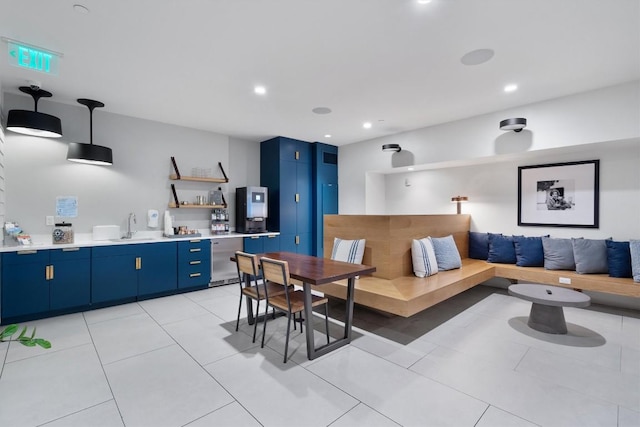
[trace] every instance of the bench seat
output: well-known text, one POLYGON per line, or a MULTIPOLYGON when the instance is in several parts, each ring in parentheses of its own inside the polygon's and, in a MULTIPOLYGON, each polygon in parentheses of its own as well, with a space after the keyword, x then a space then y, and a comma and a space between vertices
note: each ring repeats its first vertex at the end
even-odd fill
MULTIPOLYGON (((440 272, 430 277, 420 278, 413 275, 387 279, 370 276, 364 276, 356 280, 355 289, 355 303, 375 309, 404 317, 409 317, 434 305, 495 277, 528 282, 539 283, 575 289, 602 292, 634 297, 640 297, 640 284, 636 283, 630 278, 614 278, 604 274, 580 274, 570 271, 546 270, 542 267, 520 267, 510 264, 495 264, 480 260, 465 258, 462 262, 462 268, 440 272), (571 284, 559 283, 560 278, 571 279, 571 284)), ((347 281, 344 280, 312 288, 326 295, 346 300, 347 281)))
MULTIPOLYGON (((355 303, 372 308, 405 317, 409 317, 493 277, 493 266, 483 261, 463 258, 463 267, 459 269, 444 271, 432 276, 424 278, 413 276, 403 276, 393 279, 386 279, 370 276, 363 276, 356 280, 355 287, 355 303)), ((322 292, 326 295, 346 300, 347 280, 316 286, 312 289, 322 292)))

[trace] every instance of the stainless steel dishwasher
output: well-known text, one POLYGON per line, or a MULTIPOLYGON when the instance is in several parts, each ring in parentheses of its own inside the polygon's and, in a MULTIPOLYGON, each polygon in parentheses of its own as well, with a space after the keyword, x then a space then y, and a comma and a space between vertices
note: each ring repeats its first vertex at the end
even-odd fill
POLYGON ((235 263, 231 262, 230 258, 234 255, 236 251, 243 249, 243 239, 240 237, 227 237, 223 238, 211 239, 212 268, 211 275, 211 286, 219 286, 238 282, 238 277, 235 263))

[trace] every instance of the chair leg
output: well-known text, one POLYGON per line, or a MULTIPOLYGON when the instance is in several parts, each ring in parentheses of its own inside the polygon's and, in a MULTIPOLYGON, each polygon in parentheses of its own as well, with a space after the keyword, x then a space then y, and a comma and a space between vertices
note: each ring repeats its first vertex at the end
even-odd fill
POLYGON ((238 309, 238 313, 236 325, 236 329, 234 330, 238 331, 239 329, 239 323, 241 311, 242 304, 242 300, 243 296, 241 292, 240 296, 240 300, 238 309))
POLYGON ((261 344, 261 348, 264 348, 264 343, 265 339, 266 329, 268 318, 268 305, 266 306, 264 317, 264 322, 262 336, 261 344))
MULTIPOLYGON (((284 359, 284 363, 286 363, 287 362, 288 348, 290 332, 291 317, 291 313, 289 311, 288 315, 288 319, 286 337, 285 346, 284 359)), ((294 320, 294 325, 295 323, 295 318, 294 320)))
POLYGON ((327 344, 329 344, 330 340, 329 331, 328 312, 328 304, 325 304, 325 323, 327 339, 327 344))
POLYGON ((252 342, 255 343, 257 329, 258 319, 259 314, 260 300, 257 300, 256 315, 256 317, 254 321, 254 326, 253 337, 252 342))
POLYGON ((302 310, 300 313, 299 311, 300 327, 300 332, 302 335, 303 331, 303 322, 304 324, 302 310))

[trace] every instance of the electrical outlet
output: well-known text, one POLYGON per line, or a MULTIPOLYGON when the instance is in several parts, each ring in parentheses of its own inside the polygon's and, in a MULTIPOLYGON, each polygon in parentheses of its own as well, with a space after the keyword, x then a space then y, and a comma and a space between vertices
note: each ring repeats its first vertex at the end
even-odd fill
POLYGON ((559 283, 564 284, 570 285, 571 283, 571 278, 561 277, 559 277, 559 283))
POLYGON ((47 226, 53 226, 55 222, 54 220, 54 216, 46 216, 46 222, 45 222, 47 226))

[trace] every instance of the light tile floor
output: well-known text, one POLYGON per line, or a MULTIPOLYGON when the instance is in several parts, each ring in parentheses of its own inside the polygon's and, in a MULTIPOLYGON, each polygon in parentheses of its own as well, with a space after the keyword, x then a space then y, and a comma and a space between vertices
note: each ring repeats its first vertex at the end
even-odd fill
MULTIPOLYGON (((240 332, 234 332, 238 301, 238 288, 234 285, 31 322, 54 346, 50 350, 0 343, 0 426, 320 426, 568 426, 640 426, 640 312, 600 307, 565 309, 569 332, 566 336, 546 335, 525 326, 530 304, 505 294, 504 290, 479 286, 406 320, 357 307, 352 344, 315 360, 307 361, 304 335, 295 332, 290 347, 290 362, 282 364, 286 323, 283 317, 268 323, 265 349, 251 342, 252 329, 243 318, 240 332)), ((317 343, 324 341, 323 319, 314 316, 317 343)), ((342 304, 333 300, 330 311, 333 318, 342 319, 342 304)), ((331 335, 340 335, 340 320, 332 320, 331 335)))

